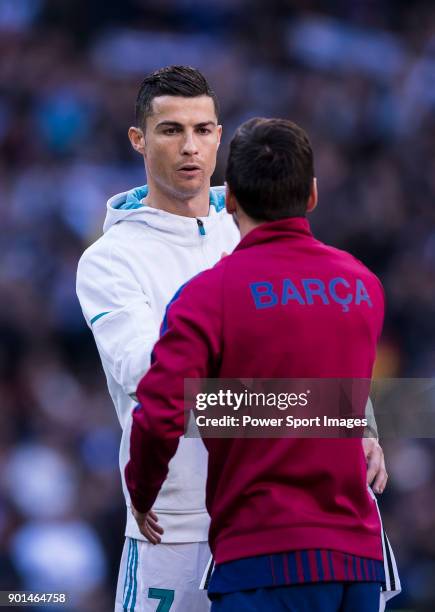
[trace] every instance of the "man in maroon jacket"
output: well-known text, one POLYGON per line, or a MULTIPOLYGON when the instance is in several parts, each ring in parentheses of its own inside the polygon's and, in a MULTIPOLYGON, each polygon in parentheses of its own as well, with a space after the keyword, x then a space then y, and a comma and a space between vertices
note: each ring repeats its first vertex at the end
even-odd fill
MULTIPOLYGON (((305 132, 289 121, 274 119, 254 119, 242 125, 232 140, 227 170, 227 207, 240 227, 242 239, 235 251, 210 270, 195 277, 179 291, 167 309, 160 341, 155 345, 153 366, 139 384, 137 395, 140 403, 134 414, 129 463, 126 469, 126 479, 139 526, 143 525, 167 473, 169 462, 184 431, 183 391, 185 378, 341 378, 370 379, 384 316, 384 297, 380 281, 360 262, 347 253, 325 245, 314 238, 305 215, 318 204, 311 146, 305 132)), ((207 507, 211 516, 210 545, 217 565, 209 589, 213 612, 240 610, 283 610, 331 612, 371 612, 379 609, 380 589, 384 576, 380 521, 375 504, 366 486, 366 464, 360 439, 281 438, 277 439, 204 439, 209 452, 207 507)))

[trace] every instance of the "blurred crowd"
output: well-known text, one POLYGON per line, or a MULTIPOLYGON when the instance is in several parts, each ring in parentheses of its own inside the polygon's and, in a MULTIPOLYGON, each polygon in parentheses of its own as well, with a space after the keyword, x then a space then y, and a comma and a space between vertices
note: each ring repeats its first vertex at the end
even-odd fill
MULTIPOLYGON (((379 274, 387 294, 387 316, 376 368, 378 377, 431 378, 435 366, 435 9, 429 2, 381 1, 330 2, 327 13, 323 3, 276 0, 125 0, 121 3, 107 0, 0 0, 0 289, 0 590, 23 589, 71 593, 71 610, 78 612, 106 612, 112 609, 125 520, 124 503, 118 471, 119 427, 91 335, 85 324, 74 292, 77 261, 85 248, 101 234, 107 197, 146 182, 141 159, 131 151, 126 131, 133 122, 135 94, 144 75, 161 66, 180 62, 201 68, 220 97, 224 139, 213 184, 222 184, 228 143, 237 124, 251 116, 281 116, 292 119, 307 129, 313 144, 320 199, 311 221, 318 238, 351 252, 379 274)), ((435 610, 435 445, 433 440, 403 438, 383 440, 390 480, 380 505, 402 574, 404 594, 392 602, 391 609, 435 610)))

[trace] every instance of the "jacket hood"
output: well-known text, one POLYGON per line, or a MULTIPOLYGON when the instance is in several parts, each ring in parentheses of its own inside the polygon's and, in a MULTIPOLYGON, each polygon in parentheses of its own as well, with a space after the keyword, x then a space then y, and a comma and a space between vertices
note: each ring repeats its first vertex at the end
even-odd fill
POLYGON ((110 198, 107 203, 107 212, 103 228, 104 234, 117 223, 124 222, 134 222, 143 223, 166 234, 176 235, 180 237, 197 239, 199 234, 209 234, 224 213, 226 216, 225 203, 225 187, 210 187, 210 207, 208 216, 195 218, 177 215, 145 205, 141 201, 148 195, 148 186, 144 185, 116 195, 110 198), (203 229, 199 230, 201 223, 203 229))

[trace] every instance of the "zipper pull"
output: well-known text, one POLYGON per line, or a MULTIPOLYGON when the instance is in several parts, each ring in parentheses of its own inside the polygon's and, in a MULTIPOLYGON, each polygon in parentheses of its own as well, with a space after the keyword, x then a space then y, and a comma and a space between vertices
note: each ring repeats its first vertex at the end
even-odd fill
POLYGON ((200 235, 204 236, 206 233, 202 220, 197 218, 198 219, 196 219, 200 235))

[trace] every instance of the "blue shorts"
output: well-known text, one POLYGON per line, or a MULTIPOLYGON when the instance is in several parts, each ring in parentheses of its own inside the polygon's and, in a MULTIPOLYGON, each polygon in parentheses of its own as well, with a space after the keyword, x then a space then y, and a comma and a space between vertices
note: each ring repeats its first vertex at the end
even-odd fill
POLYGON ((263 588, 213 596, 211 612, 262 612, 266 611, 281 612, 379 612, 381 583, 373 582, 338 583, 307 584, 290 586, 263 588))

